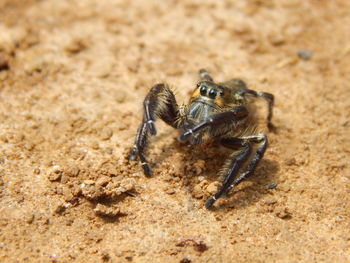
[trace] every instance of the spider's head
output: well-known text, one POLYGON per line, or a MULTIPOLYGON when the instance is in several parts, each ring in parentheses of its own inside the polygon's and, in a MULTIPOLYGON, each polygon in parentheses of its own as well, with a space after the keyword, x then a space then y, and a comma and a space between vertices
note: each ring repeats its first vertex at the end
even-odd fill
POLYGON ((217 105, 221 107, 222 106, 224 105, 225 89, 225 88, 219 85, 218 85, 211 81, 201 81, 197 83, 197 86, 192 95, 191 100, 195 100, 199 99, 210 102, 217 105))

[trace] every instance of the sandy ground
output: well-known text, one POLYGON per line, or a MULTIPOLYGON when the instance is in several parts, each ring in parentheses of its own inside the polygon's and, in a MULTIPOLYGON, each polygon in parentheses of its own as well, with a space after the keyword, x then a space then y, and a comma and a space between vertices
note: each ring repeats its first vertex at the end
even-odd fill
MULTIPOLYGON (((0 0, 0 262, 316 262, 350 262, 350 122, 350 2, 346 0, 188 1, 144 1, 0 0), (273 121, 277 128, 276 132, 267 132, 270 145, 254 176, 235 189, 228 197, 217 202, 213 211, 208 211, 202 206, 217 184, 216 174, 226 153, 214 148, 197 148, 181 145, 176 140, 177 133, 159 122, 157 138, 152 139, 148 154, 154 173, 153 177, 145 178, 138 163, 128 163, 125 159, 140 121, 142 100, 153 84, 165 81, 176 88, 178 102, 186 102, 195 85, 198 68, 208 69, 217 80, 222 81, 234 77, 243 78, 252 89, 274 93, 276 100, 273 121), (276 183, 276 189, 267 188, 276 183)), ((266 110, 262 103, 261 112, 266 110)))

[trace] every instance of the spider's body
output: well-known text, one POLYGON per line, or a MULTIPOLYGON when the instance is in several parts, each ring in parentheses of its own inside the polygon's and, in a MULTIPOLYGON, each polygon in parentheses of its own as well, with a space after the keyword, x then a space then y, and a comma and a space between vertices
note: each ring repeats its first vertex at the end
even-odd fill
POLYGON ((255 110, 246 97, 242 96, 241 90, 245 88, 245 84, 241 81, 236 79, 229 82, 216 84, 211 81, 200 81, 197 85, 189 102, 188 106, 184 107, 180 113, 180 117, 179 121, 183 123, 180 127, 184 132, 205 121, 215 114, 219 113, 228 112, 234 108, 241 111, 242 118, 237 117, 236 121, 230 121, 223 123, 220 127, 216 126, 209 127, 188 138, 189 143, 195 145, 207 140, 214 140, 220 137, 225 136, 239 137, 249 130, 255 128, 255 123, 253 122, 255 110))
POLYGON ((199 73, 200 79, 187 106, 178 107, 174 94, 166 84, 158 84, 154 86, 144 100, 144 116, 136 137, 134 146, 129 155, 129 160, 134 160, 139 157, 146 176, 151 176, 151 170, 145 158, 144 153, 148 140, 148 134, 155 135, 156 131, 154 124, 155 118, 160 118, 171 126, 180 130, 179 141, 196 145, 208 140, 216 141, 229 148, 234 150, 226 162, 222 172, 224 179, 216 194, 205 203, 208 210, 216 200, 252 173, 265 152, 267 145, 267 137, 263 134, 254 134, 255 127, 253 106, 249 99, 256 97, 261 97, 267 100, 269 107, 267 119, 269 128, 273 127, 271 121, 272 116, 273 98, 271 94, 249 90, 243 81, 235 79, 220 83, 215 83, 207 71, 201 69, 199 73), (244 164, 247 170, 241 174, 237 174, 244 164), (256 143, 257 147, 253 147, 256 143))

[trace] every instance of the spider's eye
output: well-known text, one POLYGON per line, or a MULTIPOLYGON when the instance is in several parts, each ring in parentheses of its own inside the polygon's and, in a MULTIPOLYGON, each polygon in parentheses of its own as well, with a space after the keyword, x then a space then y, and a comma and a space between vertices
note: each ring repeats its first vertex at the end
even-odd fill
POLYGON ((207 87, 205 86, 201 86, 200 90, 200 94, 203 96, 206 95, 207 89, 207 87))
POLYGON ((212 89, 208 92, 210 93, 208 94, 211 99, 215 99, 217 95, 217 90, 216 89, 212 89))

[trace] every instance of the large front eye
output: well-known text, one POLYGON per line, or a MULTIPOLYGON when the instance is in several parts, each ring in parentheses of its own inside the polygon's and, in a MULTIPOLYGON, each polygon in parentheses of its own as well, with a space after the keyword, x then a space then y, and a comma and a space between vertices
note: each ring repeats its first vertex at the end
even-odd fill
POLYGON ((207 87, 205 86, 201 86, 200 90, 200 94, 203 96, 206 95, 207 89, 207 87))
POLYGON ((208 96, 212 99, 215 99, 217 95, 217 90, 215 89, 211 89, 209 92, 208 96))

